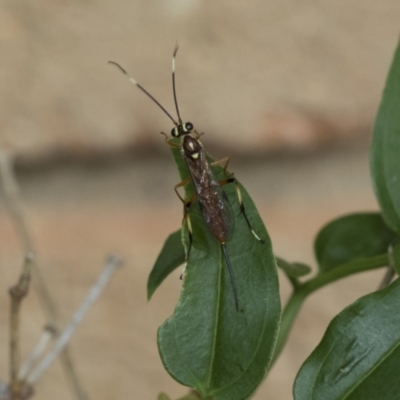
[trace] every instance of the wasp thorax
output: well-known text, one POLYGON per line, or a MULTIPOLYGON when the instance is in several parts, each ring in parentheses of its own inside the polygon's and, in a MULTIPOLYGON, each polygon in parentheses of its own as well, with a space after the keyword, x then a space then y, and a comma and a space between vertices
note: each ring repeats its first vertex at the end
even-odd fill
POLYGON ((198 140, 190 136, 185 136, 184 139, 182 146, 185 155, 189 157, 194 160, 197 160, 199 157, 199 153, 202 148, 202 146, 198 140))

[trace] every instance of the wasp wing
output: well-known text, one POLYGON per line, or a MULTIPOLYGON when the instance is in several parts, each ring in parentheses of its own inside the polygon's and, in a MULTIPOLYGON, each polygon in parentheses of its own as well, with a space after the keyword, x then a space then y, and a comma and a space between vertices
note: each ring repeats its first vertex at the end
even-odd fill
POLYGON ((210 230, 216 239, 221 243, 226 241, 232 233, 234 228, 234 216, 232 208, 227 196, 214 174, 211 166, 207 159, 204 149, 202 148, 197 159, 193 159, 187 156, 184 157, 188 167, 197 196, 198 202, 204 218, 210 230))

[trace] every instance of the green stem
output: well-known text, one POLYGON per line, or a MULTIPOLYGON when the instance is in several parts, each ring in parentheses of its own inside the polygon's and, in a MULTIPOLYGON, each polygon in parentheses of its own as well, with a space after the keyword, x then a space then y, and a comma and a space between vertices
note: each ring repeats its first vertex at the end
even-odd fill
POLYGON ((389 261, 387 253, 377 256, 358 260, 338 266, 326 272, 321 272, 313 278, 301 284, 294 290, 283 311, 282 315, 281 324, 273 359, 272 364, 274 363, 280 354, 286 342, 291 329, 299 311, 302 306, 304 301, 311 293, 324 286, 338 280, 356 273, 362 272, 387 266, 389 261))
POLYGON ((276 345, 273 358, 271 365, 273 365, 280 354, 287 340, 290 331, 294 321, 295 320, 304 301, 307 295, 300 289, 293 291, 292 295, 286 304, 282 314, 282 317, 276 345))

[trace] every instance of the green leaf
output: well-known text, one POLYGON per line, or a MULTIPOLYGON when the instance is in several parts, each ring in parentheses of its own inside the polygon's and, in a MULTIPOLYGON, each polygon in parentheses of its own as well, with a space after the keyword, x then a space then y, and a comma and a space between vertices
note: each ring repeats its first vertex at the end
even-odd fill
POLYGON ((292 278, 296 278, 307 275, 311 272, 311 267, 305 264, 297 262, 290 263, 281 258, 277 257, 276 258, 276 259, 278 267, 284 271, 288 277, 292 278))
POLYGON ((317 236, 314 245, 314 249, 320 272, 325 272, 339 265, 359 259, 372 257, 386 253, 390 245, 397 237, 396 233, 388 228, 379 213, 357 213, 344 216, 334 220, 323 227, 317 236))
POLYGON ((170 397, 168 396, 164 393, 160 393, 157 399, 158 400, 170 400, 170 397))
POLYGON ((147 296, 149 301, 150 299, 158 287, 171 272, 184 263, 185 257, 185 251, 182 242, 181 233, 181 229, 169 235, 159 255, 149 276, 147 286, 147 296))
POLYGON ((400 388, 399 372, 400 368, 400 279, 396 281, 385 289, 361 298, 348 307, 332 320, 321 342, 305 362, 299 372, 294 385, 294 394, 295 400, 362 400, 391 400, 399 398, 400 388))
POLYGON ((370 156, 371 173, 375 192, 386 224, 394 230, 400 233, 400 111, 400 43, 396 51, 389 73, 375 124, 370 156))
MULTIPOLYGON (((247 399, 261 382, 270 363, 276 339, 280 314, 280 304, 276 266, 269 237, 252 201, 243 187, 241 188, 246 211, 255 231, 265 240, 264 245, 257 241, 248 228, 243 215, 239 215, 239 209, 234 185, 225 185, 224 189, 232 205, 235 217, 235 227, 232 238, 226 243, 235 274, 241 311, 236 311, 231 284, 219 244, 210 233, 202 216, 197 201, 192 206, 190 212, 193 229, 193 245, 187 267, 180 299, 173 315, 158 330, 158 342, 160 354, 165 367, 172 377, 184 385, 194 388, 206 399, 211 397, 216 400, 236 400, 247 399)), ((188 173, 179 151, 174 149, 174 154, 182 179, 187 177, 188 173)), ((222 168, 214 168, 218 178, 223 179, 222 168)), ((183 237, 187 248, 188 242, 186 227, 183 227, 183 237)), ((194 192, 191 183, 186 193, 187 198, 194 192)))

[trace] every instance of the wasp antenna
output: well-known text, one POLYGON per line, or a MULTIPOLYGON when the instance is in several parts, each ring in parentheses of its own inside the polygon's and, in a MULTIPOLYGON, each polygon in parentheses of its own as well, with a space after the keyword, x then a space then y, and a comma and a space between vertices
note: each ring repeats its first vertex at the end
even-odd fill
POLYGON ((175 46, 174 50, 173 55, 175 58, 178 51, 179 47, 177 40, 175 46))
POLYGON ((178 126, 178 124, 168 111, 161 105, 159 101, 154 98, 149 92, 127 73, 127 72, 122 66, 117 63, 113 61, 109 61, 108 63, 116 66, 121 72, 127 76, 130 82, 136 86, 144 93, 155 103, 156 103, 163 112, 173 121, 174 125, 178 126))
POLYGON ((127 76, 130 82, 137 86, 139 86, 137 82, 132 78, 122 66, 117 63, 113 61, 110 61, 107 63, 115 65, 121 72, 127 76))
POLYGON ((175 61, 177 53, 179 49, 178 41, 177 43, 176 41, 175 47, 173 53, 172 66, 172 70, 174 74, 175 71, 175 61))
POLYGON ((121 71, 122 72, 129 77, 130 77, 126 70, 120 65, 117 63, 113 61, 108 61, 109 64, 112 64, 118 67, 121 71))
POLYGON ((173 93, 176 110, 178 116, 178 120, 181 125, 182 121, 182 120, 180 116, 178 104, 177 99, 176 89, 175 78, 175 63, 176 55, 178 51, 179 47, 177 42, 173 53, 172 64, 172 79, 173 93))

